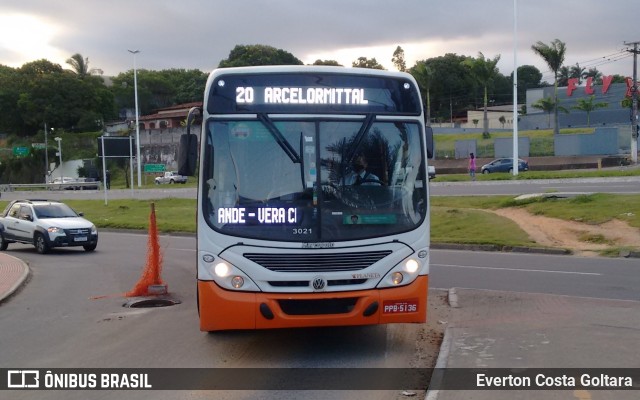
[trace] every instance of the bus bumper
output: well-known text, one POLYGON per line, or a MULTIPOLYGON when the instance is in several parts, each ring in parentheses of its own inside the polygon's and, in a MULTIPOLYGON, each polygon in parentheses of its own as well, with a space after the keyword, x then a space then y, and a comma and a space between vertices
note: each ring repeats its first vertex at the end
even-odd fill
POLYGON ((412 284, 395 288, 375 289, 361 291, 308 293, 301 294, 289 293, 253 293, 229 291, 221 288, 213 281, 198 281, 198 299, 201 331, 209 331, 245 329, 265 329, 303 327, 338 326, 398 323, 425 323, 427 315, 427 302, 428 276, 419 276, 412 284))

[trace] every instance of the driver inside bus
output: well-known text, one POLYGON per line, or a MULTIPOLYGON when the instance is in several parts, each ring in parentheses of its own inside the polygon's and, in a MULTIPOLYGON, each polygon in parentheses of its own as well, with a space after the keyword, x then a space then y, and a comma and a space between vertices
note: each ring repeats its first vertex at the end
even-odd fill
POLYGON ((381 185, 380 179, 374 174, 367 170, 368 164, 366 157, 362 154, 359 154, 354 160, 352 164, 352 171, 344 177, 343 182, 344 185, 351 185, 355 186, 364 185, 381 185))

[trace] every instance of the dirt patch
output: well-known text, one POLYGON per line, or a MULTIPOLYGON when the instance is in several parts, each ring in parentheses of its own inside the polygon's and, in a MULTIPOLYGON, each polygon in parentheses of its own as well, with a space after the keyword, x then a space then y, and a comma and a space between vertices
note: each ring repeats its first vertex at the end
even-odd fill
POLYGON ((569 249, 576 255, 589 256, 597 256, 599 252, 610 248, 627 247, 636 248, 640 242, 640 229, 635 228, 620 220, 613 220, 597 225, 564 220, 542 216, 534 215, 523 209, 513 208, 505 208, 494 211, 498 215, 511 219, 515 222, 537 243, 542 246, 569 249))

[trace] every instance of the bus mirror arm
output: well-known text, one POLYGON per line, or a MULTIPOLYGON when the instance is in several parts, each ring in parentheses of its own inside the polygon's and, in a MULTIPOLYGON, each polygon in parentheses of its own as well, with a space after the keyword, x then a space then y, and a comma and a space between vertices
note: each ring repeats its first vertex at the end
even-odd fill
POLYGON ((426 126, 425 129, 426 144, 427 150, 427 157, 430 159, 434 158, 435 154, 434 143, 434 136, 432 128, 430 126, 426 126))
POLYGON ((196 169, 198 149, 197 135, 191 133, 191 126, 196 116, 201 115, 201 110, 197 107, 192 107, 189 111, 187 118, 186 133, 180 136, 179 150, 178 155, 178 174, 185 176, 194 176, 196 169))

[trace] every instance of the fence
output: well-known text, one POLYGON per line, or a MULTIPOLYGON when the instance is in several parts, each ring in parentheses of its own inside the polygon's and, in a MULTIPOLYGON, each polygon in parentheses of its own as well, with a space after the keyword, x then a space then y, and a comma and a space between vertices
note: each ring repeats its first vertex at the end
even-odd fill
POLYGON ((64 183, 52 183, 44 184, 46 183, 36 184, 6 184, 0 185, 0 192, 28 191, 45 190, 101 190, 101 182, 68 182, 64 183))

